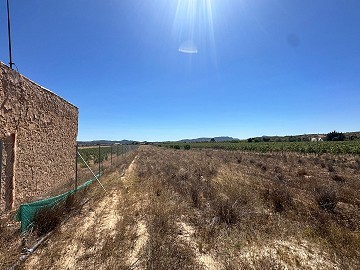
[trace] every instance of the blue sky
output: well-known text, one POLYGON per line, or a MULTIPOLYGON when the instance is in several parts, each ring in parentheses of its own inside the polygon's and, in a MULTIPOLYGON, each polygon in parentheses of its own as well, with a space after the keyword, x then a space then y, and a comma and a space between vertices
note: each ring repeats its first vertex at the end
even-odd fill
MULTIPOLYGON (((34 0, 30 1, 10 0, 12 25, 13 59, 21 73, 76 105, 79 109, 79 140, 108 139, 127 139, 155 141, 200 137, 211 137, 225 135, 241 138, 265 135, 286 135, 310 133, 326 133, 333 130, 344 131, 359 131, 360 125, 360 0, 317 0, 102 0, 34 0), (184 42, 196 47, 198 53, 185 53, 178 51, 184 42)), ((6 1, 0 1, 0 61, 9 63, 7 43, 6 1)))

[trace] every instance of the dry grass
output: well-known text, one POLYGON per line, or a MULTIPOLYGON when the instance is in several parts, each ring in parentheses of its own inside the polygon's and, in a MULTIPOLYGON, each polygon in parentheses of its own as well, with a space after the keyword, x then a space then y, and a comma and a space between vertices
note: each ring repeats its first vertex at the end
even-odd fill
POLYGON ((20 230, 16 223, 12 219, 14 213, 10 213, 2 216, 0 220, 0 269, 5 269, 12 262, 17 259, 17 256, 21 250, 21 243, 20 230))
POLYGON ((163 193, 163 195, 150 198, 147 219, 149 238, 144 249, 143 266, 147 269, 161 270, 174 269, 197 269, 194 256, 190 247, 184 242, 178 241, 179 228, 177 227, 176 222, 179 218, 179 205, 172 201, 170 194, 163 193))
MULTIPOLYGON (((286 267, 315 269, 320 268, 360 268, 357 258, 360 254, 360 239, 359 235, 360 209, 360 183, 354 173, 357 168, 357 159, 351 156, 346 157, 325 155, 321 156, 292 154, 265 154, 219 151, 218 150, 188 151, 161 149, 148 147, 142 149, 138 159, 137 176, 144 181, 157 182, 154 194, 159 197, 167 194, 175 201, 186 203, 175 211, 182 214, 171 219, 188 220, 196 229, 195 240, 202 251, 213 255, 225 269, 277 269, 286 267), (290 239, 287 245, 273 244, 290 239)), ((162 207, 168 207, 171 202, 163 201, 162 207)), ((195 260, 189 255, 189 263, 195 260)), ((159 233, 159 238, 165 234, 159 233)))
MULTIPOLYGON (((302 155, 290 153, 263 154, 212 150, 176 150, 144 146, 137 150, 133 171, 127 179, 119 181, 119 175, 114 173, 104 176, 104 183, 110 195, 106 195, 98 188, 92 187, 88 192, 93 198, 78 218, 61 227, 48 244, 37 256, 38 262, 34 259, 27 269, 35 265, 37 269, 64 269, 68 259, 76 269, 96 268, 101 269, 279 269, 287 268, 298 269, 360 269, 360 235, 360 183, 358 178, 360 167, 359 159, 353 156, 311 155, 302 155), (118 216, 117 222, 106 231, 104 222, 110 214, 108 207, 118 216), (83 219, 89 223, 85 232, 74 231, 74 225, 80 226, 83 219), (116 205, 105 207, 112 201, 117 198, 116 205), (73 260, 69 259, 68 248, 72 252, 73 260), (103 232, 107 237, 100 237, 103 232), (66 263, 59 265, 58 261, 66 263)), ((118 169, 124 171, 130 160, 118 169)))

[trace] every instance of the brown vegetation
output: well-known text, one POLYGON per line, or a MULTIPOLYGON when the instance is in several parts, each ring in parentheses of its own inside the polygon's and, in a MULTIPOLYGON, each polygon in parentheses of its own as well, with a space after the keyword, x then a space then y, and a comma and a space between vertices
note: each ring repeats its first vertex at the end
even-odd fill
MULTIPOLYGON (((357 162, 353 156, 313 155, 302 155, 290 153, 263 154, 212 150, 184 151, 149 148, 142 148, 137 161, 137 172, 139 181, 156 186, 155 196, 169 196, 171 200, 161 203, 162 211, 171 206, 171 217, 160 213, 158 215, 179 223, 185 223, 194 228, 193 239, 197 249, 210 256, 224 269, 271 269, 288 267, 292 268, 329 269, 338 267, 344 269, 360 267, 357 257, 360 253, 360 238, 359 233, 360 211, 360 183, 354 172, 357 162)), ((195 261, 199 261, 194 250, 195 261)), ((190 257, 190 261, 194 262, 194 257, 190 257)), ((165 232, 158 237, 164 237, 165 232)))
POLYGON ((98 188, 89 190, 93 198, 79 215, 65 224, 43 248, 26 263, 25 268, 50 269, 76 269, 87 269, 95 266, 99 269, 278 269, 286 268, 301 269, 359 269, 360 243, 360 188, 358 159, 352 156, 312 155, 302 155, 291 153, 263 154, 216 150, 178 150, 143 146, 136 152, 137 156, 123 178, 116 171, 105 177, 104 184, 108 191, 107 195, 98 188))

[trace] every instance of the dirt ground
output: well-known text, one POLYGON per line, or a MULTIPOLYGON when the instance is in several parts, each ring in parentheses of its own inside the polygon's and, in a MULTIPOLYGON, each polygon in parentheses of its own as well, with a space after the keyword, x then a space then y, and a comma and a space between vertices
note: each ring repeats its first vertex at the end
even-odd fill
MULTIPOLYGON (((98 264, 98 257, 106 247, 109 239, 116 239, 117 227, 123 220, 122 211, 134 212, 136 205, 129 205, 124 209, 125 200, 121 189, 111 188, 102 192, 101 198, 87 205, 82 209, 81 213, 62 226, 53 238, 49 240, 44 248, 40 248, 24 265, 24 269, 92 269, 96 266, 97 269, 108 269, 108 265, 104 264, 98 264), (56 258, 49 257, 49 250, 56 251, 56 258), (67 238, 63 239, 62 235, 67 238)), ((146 239, 144 239, 142 228, 139 221, 139 228, 128 228, 131 232, 134 238, 134 246, 133 251, 128 254, 127 262, 129 265, 137 260, 138 253, 146 239)), ((119 182, 121 187, 130 181, 133 174, 135 159, 130 165, 122 177, 117 170, 107 177, 114 183, 119 182)))
MULTIPOLYGON (((149 202, 147 194, 134 191, 135 170, 137 156, 133 161, 122 176, 116 171, 109 175, 107 181, 110 187, 100 198, 84 206, 80 214, 72 218, 66 223, 47 241, 45 245, 39 248, 21 267, 28 270, 33 269, 144 269, 152 268, 146 264, 146 245, 149 240, 148 224, 146 216, 149 202), (114 253, 114 249, 120 248, 112 242, 120 240, 122 247, 114 253), (116 253, 121 250, 121 258, 116 253)), ((200 251, 194 237, 195 229, 183 221, 182 221, 177 223, 179 233, 175 236, 178 241, 187 245, 195 257, 195 263, 202 269, 224 269, 222 265, 210 255, 200 251)))
POLYGON ((359 265, 357 259, 360 254, 360 242, 358 222, 359 198, 358 191, 357 168, 352 157, 334 159, 292 155, 286 157, 223 151, 180 151, 144 146, 137 150, 127 170, 115 170, 102 179, 106 192, 98 186, 88 203, 84 205, 80 212, 62 225, 20 268, 25 269, 213 269, 354 269, 359 265), (317 206, 313 183, 335 187, 338 200, 335 209, 325 210, 317 206), (345 178, 343 182, 334 182, 328 171, 330 162, 338 177, 345 178))

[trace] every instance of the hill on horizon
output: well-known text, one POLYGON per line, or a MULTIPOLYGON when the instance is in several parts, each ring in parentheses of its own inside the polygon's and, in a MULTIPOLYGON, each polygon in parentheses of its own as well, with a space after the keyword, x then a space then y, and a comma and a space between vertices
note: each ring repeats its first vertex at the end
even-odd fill
POLYGON ((235 138, 227 136, 221 136, 217 137, 211 137, 213 138, 208 137, 204 137, 192 139, 184 139, 177 141, 180 142, 204 142, 212 140, 210 139, 215 139, 216 142, 222 142, 229 141, 240 140, 237 138, 235 138))
POLYGON ((138 142, 137 141, 129 140, 124 139, 124 140, 117 141, 107 140, 102 140, 84 141, 78 141, 76 142, 80 145, 78 146, 86 146, 99 145, 97 144, 104 145, 121 144, 138 144, 138 142))

